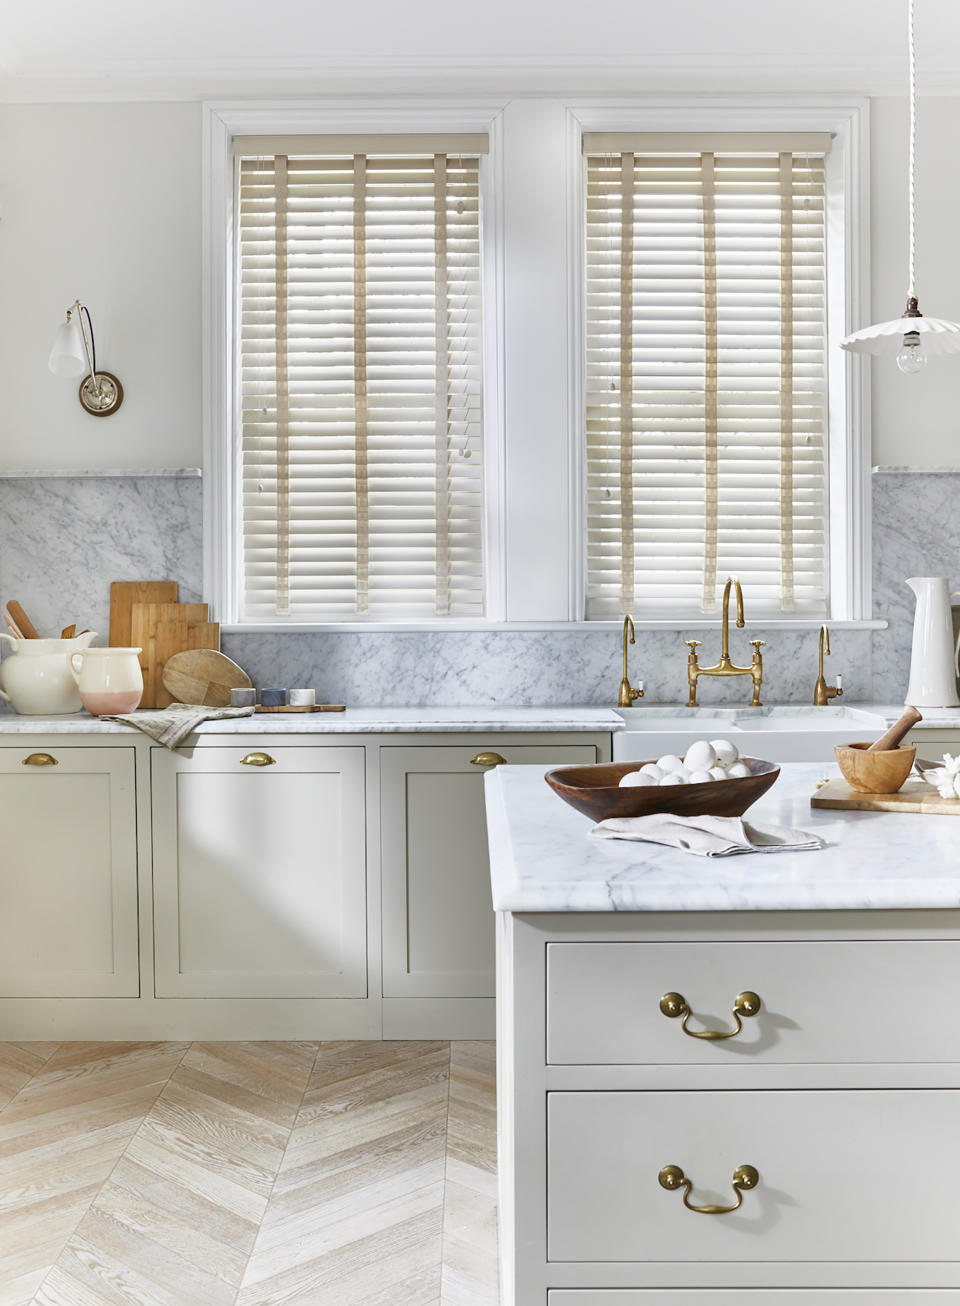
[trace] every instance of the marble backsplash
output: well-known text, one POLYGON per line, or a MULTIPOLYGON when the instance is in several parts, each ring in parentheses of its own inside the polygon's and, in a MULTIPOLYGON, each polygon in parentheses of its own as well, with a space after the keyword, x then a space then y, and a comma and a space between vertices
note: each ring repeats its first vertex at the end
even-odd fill
MULTIPOLYGON (((222 648, 261 684, 314 685, 326 699, 362 705, 612 704, 620 677, 620 638, 614 631, 582 630, 524 631, 224 635, 222 648)), ((0 477, 0 598, 20 598, 38 627, 55 631, 73 620, 108 634, 109 580, 177 578, 185 602, 201 597, 201 482, 196 476, 131 476, 0 477)), ((835 631, 830 671, 843 673, 848 700, 902 701, 908 674, 914 599, 903 578, 920 574, 949 575, 960 583, 960 471, 929 474, 898 470, 873 475, 874 611, 891 623, 887 631, 835 631)), ((748 623, 748 629, 730 632, 733 658, 749 662, 748 638, 766 638, 764 696, 767 702, 809 702, 816 673, 817 631, 771 630, 748 623)), ((646 680, 646 701, 686 701, 684 632, 639 631, 631 656, 631 676, 646 680)), ((748 685, 741 681, 702 683, 701 703, 743 702, 748 685)), ((717 638, 706 633, 703 654, 712 661, 717 638)))

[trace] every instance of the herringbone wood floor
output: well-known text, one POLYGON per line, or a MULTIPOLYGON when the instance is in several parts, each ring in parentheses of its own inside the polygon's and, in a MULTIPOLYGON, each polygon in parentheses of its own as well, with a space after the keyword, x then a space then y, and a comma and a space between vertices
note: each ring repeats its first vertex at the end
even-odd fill
POLYGON ((497 1306, 494 1047, 487 1042, 238 1043, 0 1043, 0 1306, 497 1306))

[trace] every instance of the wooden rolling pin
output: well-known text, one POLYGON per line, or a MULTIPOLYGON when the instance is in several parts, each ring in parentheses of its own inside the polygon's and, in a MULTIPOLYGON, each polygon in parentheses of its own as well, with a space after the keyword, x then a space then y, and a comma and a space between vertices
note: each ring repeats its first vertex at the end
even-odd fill
POLYGON ((906 735, 922 719, 922 715, 914 706, 907 706, 899 719, 874 743, 866 751, 870 752, 896 750, 906 735))
POLYGON ((7 603, 7 610, 22 633, 23 637, 30 639, 35 639, 41 637, 18 601, 12 600, 7 603))

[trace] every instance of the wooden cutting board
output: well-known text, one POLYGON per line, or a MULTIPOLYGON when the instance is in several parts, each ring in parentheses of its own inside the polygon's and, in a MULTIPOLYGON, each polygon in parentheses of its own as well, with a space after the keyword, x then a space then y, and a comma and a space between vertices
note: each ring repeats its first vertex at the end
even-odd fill
POLYGON ((178 652, 204 647, 219 649, 219 624, 208 622, 208 604, 137 603, 132 606, 131 635, 133 646, 141 647, 140 661, 144 680, 144 694, 140 705, 145 708, 166 707, 173 700, 168 690, 163 686, 162 675, 165 663, 178 652))
MULTIPOLYGON (((209 647, 175 653, 166 661, 162 673, 162 685, 175 701, 219 707, 230 705, 230 688, 252 688, 252 681, 245 671, 229 658, 209 647)), ((198 625, 194 630, 204 629, 198 625)))
POLYGON ((960 815, 960 798, 945 799, 940 797, 936 787, 920 779, 908 779, 900 791, 892 794, 880 795, 866 794, 853 790, 843 778, 829 779, 816 790, 810 801, 812 808, 949 815, 960 815))
POLYGON ((110 647, 129 647, 133 645, 132 634, 132 608, 135 603, 155 604, 176 603, 178 599, 178 582, 172 581, 124 582, 115 581, 110 585, 110 610, 109 641, 110 647))

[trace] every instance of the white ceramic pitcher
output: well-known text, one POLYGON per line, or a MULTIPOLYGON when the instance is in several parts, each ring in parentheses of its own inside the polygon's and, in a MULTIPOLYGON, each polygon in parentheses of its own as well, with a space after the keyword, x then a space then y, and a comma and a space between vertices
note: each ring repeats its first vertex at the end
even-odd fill
POLYGON ((914 625, 909 684, 905 702, 920 707, 960 707, 960 698, 957 691, 957 678, 960 671, 960 638, 954 647, 951 599, 960 595, 951 593, 947 578, 917 577, 906 581, 917 597, 914 625))
POLYGON ((23 715, 56 716, 80 712, 83 705, 73 676, 68 665, 69 656, 86 649, 97 636, 95 632, 88 631, 72 639, 41 638, 37 639, 18 639, 0 632, 0 639, 11 645, 13 652, 0 663, 0 697, 10 702, 16 712, 23 715))

